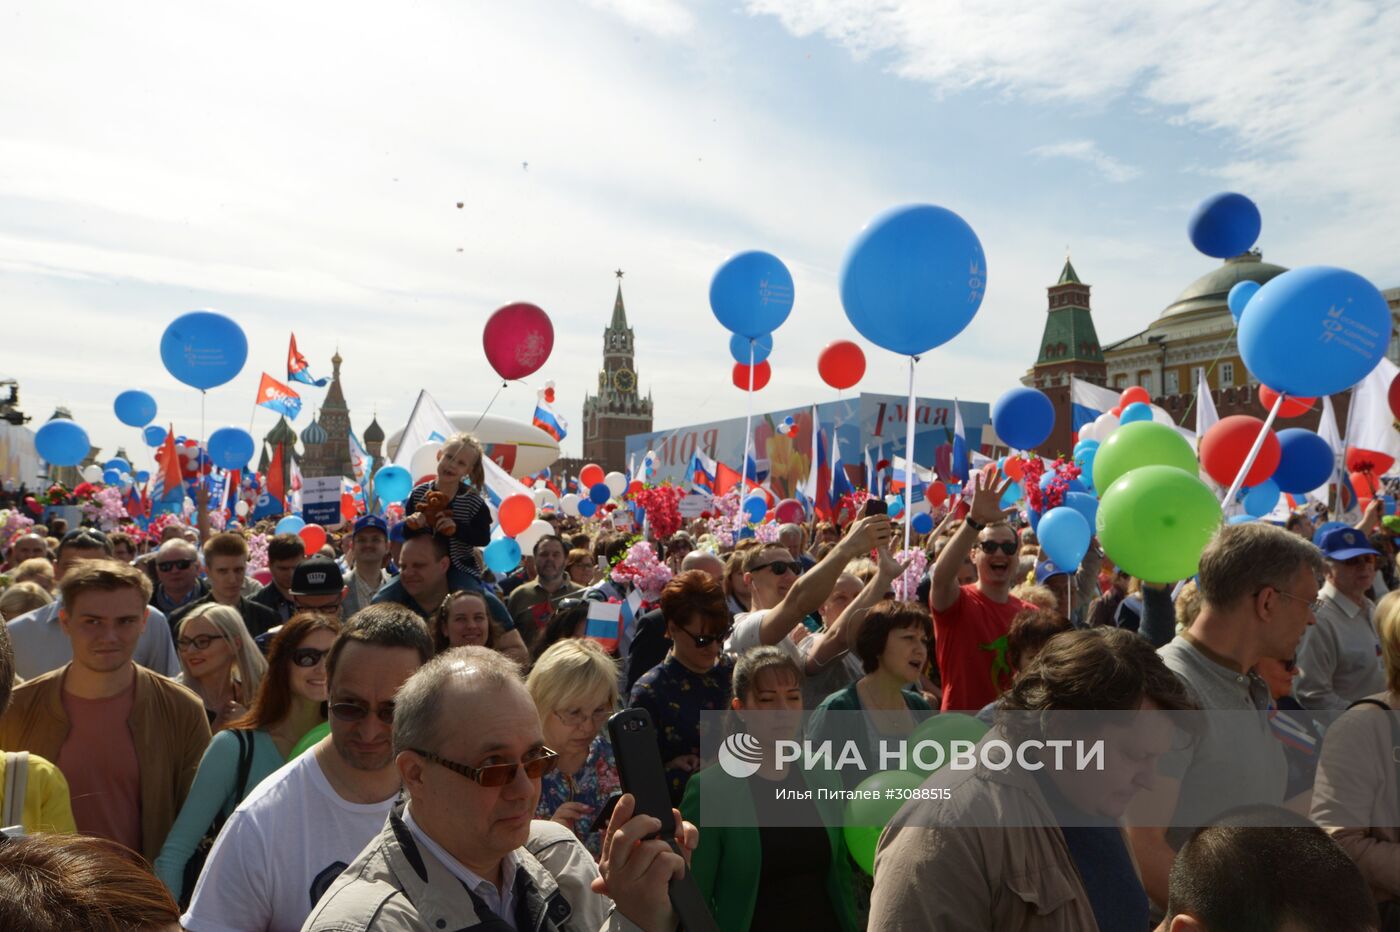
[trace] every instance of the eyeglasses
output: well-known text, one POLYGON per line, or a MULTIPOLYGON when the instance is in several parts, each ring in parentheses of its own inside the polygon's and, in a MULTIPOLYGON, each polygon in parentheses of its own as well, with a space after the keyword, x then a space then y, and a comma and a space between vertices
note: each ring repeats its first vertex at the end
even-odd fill
POLYGON ((790 572, 795 575, 799 573, 801 568, 800 564, 794 561, 775 560, 769 563, 760 565, 752 568, 749 572, 751 573, 766 569, 772 572, 776 576, 780 576, 790 572))
POLYGON ((224 640, 223 636, 219 635, 200 635, 190 638, 178 638, 176 641, 177 650, 184 651, 191 649, 202 651, 206 649, 214 642, 220 640, 224 640))
POLYGON ((195 561, 191 559, 174 559, 176 560, 161 561, 156 564, 158 570, 162 572, 169 572, 175 570, 187 570, 193 565, 195 561))
POLYGON ((407 749, 424 758, 471 780, 483 787, 491 788, 504 786, 512 782, 522 767, 530 780, 539 779, 557 766, 558 754, 544 746, 532 753, 536 755, 518 763, 496 764, 474 768, 445 759, 431 752, 413 748, 407 749))
POLYGON ((1314 615, 1320 610, 1323 605, 1323 599, 1308 600, 1275 588, 1275 593, 1281 597, 1305 604, 1314 615))
POLYGON ((612 709, 602 709, 589 713, 578 710, 561 711, 556 709, 553 714, 567 727, 575 728, 585 723, 589 723, 595 726, 607 721, 612 714, 612 709))
MULTIPOLYGON (((371 710, 360 704, 351 702, 337 702, 329 705, 328 710, 336 718, 347 723, 356 723, 365 719, 371 710)), ((375 713, 381 723, 392 725, 394 713, 394 702, 388 702, 379 706, 375 713)))
POLYGON ((691 638, 694 644, 698 648, 703 648, 715 643, 722 643, 729 637, 732 631, 732 626, 726 628, 724 632, 718 635, 696 635, 686 630, 685 628, 677 626, 677 628, 691 638))
POLYGON ((1364 564, 1374 564, 1376 561, 1376 556, 1372 554, 1360 554, 1344 560, 1333 561, 1350 567, 1354 567, 1364 564))
POLYGON ((291 656, 292 663, 298 667, 309 668, 317 666, 329 651, 327 650, 305 647, 293 649, 291 656))
POLYGON ((999 550, 1004 554, 1009 556, 1017 553, 1019 546, 1015 541, 1000 541, 984 540, 977 543, 984 554, 994 554, 999 550))

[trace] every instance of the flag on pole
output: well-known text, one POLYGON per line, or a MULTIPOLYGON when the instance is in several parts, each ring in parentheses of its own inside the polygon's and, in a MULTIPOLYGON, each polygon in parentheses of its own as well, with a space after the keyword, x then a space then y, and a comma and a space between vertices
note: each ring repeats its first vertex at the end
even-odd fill
MULTIPOLYGON (((968 442, 966 429, 957 400, 955 398, 955 417, 951 469, 953 478, 960 482, 966 482, 969 477, 969 455, 974 448, 968 442)), ((906 456, 912 459, 914 451, 906 451, 906 456)))
POLYGON ((717 461, 697 451, 693 454, 690 466, 691 482, 692 491, 714 494, 716 490, 717 480, 717 461))
MULTIPOLYGON (((432 396, 423 389, 419 395, 391 461, 406 468, 410 466, 414 454, 424 445, 430 442, 443 442, 458 430, 432 396)), ((488 450, 487 460, 492 458, 488 450)))
POLYGON ((1400 461, 1400 435, 1395 428, 1395 417, 1389 405, 1388 396, 1390 385, 1400 373, 1400 367, 1386 358, 1382 358, 1373 370, 1354 387, 1349 412, 1347 439, 1347 446, 1357 451, 1360 459, 1370 459, 1378 453, 1400 461))
POLYGON ((828 520, 832 519, 832 507, 831 500, 832 486, 831 469, 827 454, 827 450, 824 432, 821 428, 816 405, 812 409, 812 441, 811 464, 803 492, 812 503, 814 512, 818 517, 828 520))
POLYGON ((298 351, 294 332, 290 338, 287 365, 287 380, 324 388, 330 381, 326 378, 315 379, 311 376, 306 358, 298 351))
POLYGON ((1085 426, 1119 405, 1121 393, 1071 376, 1071 401, 1072 427, 1076 440, 1079 431, 1085 426))
POLYGON ((1208 429, 1218 422, 1219 417, 1209 389, 1204 368, 1200 370, 1197 390, 1195 432, 1197 444, 1205 434, 1208 429))
POLYGON ((715 462, 715 476, 714 495, 720 496, 725 494, 740 484, 741 478, 739 473, 721 462, 715 462))
POLYGON ((838 432, 833 429, 831 447, 832 452, 831 483, 831 493, 830 498, 835 502, 855 491, 850 481, 840 450, 838 432))
POLYGON ((542 391, 539 396, 532 420, 532 424, 549 435, 556 441, 562 441, 567 434, 567 423, 561 414, 555 411, 551 403, 546 400, 542 391))
POLYGON ((158 466, 154 473, 150 500, 157 504, 183 500, 184 491, 179 459, 175 444, 173 426, 172 424, 155 455, 158 466))
POLYGON ((256 404, 273 410, 293 420, 298 416, 302 406, 301 398, 292 388, 279 382, 266 373, 263 373, 258 392, 256 404))
POLYGON ((359 439, 351 430, 348 434, 349 455, 355 480, 362 486, 368 484, 371 457, 359 439))
POLYGON ((266 491, 267 495, 279 506, 281 511, 287 511, 288 500, 287 496, 289 483, 284 444, 279 443, 274 448, 267 472, 266 491))

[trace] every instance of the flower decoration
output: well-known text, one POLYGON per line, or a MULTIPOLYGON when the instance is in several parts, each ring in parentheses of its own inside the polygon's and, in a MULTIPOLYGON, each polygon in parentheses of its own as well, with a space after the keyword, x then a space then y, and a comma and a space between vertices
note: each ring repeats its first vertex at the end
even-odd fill
POLYGON ((928 556, 922 548, 915 547, 907 550, 901 550, 893 554, 894 558, 905 567, 905 571, 891 583, 897 598, 902 601, 918 601, 917 589, 928 566, 928 556))
POLYGON ((632 501, 646 511, 646 517, 652 534, 656 539, 665 540, 681 529, 682 521, 677 504, 686 495, 685 490, 668 483, 657 486, 648 486, 631 494, 632 501))
POLYGON ((673 574, 670 568, 658 560, 652 544, 644 540, 637 540, 630 547, 623 558, 612 567, 610 577, 612 581, 621 585, 630 584, 641 591, 644 599, 650 601, 658 599, 662 588, 671 580, 673 574))

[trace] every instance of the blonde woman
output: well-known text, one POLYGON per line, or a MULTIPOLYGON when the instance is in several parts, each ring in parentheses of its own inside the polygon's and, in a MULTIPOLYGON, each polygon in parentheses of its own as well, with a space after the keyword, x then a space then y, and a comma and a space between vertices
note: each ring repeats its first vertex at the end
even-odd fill
POLYGON ((1386 690, 1357 701, 1332 724, 1323 743, 1313 791, 1311 815, 1354 860, 1381 905, 1383 917, 1400 913, 1400 808, 1396 804, 1396 749, 1400 742, 1400 719, 1396 719, 1400 704, 1400 592, 1391 592, 1380 600, 1374 614, 1385 668, 1386 690))
POLYGON ((213 731, 218 731, 247 711, 245 706, 256 694, 268 665, 249 633, 237 608, 211 603, 194 609, 181 623, 176 644, 182 671, 177 681, 201 696, 213 731))
POLYGON ((17 582, 0 592, 0 621, 10 620, 51 603, 53 601, 51 593, 35 582, 23 581, 17 582))
POLYGON ((27 582, 38 586, 51 595, 55 588, 55 576, 54 565, 46 558, 33 558, 22 562, 12 573, 12 578, 15 583, 27 582))
POLYGON ((543 776, 536 817, 553 820, 570 828, 596 858, 600 855, 603 826, 595 826, 596 818, 609 797, 620 790, 620 781, 610 742, 602 730, 618 705, 618 665, 598 643, 588 638, 559 640, 542 654, 531 671, 525 684, 538 710, 546 746, 559 754, 558 767, 543 776))

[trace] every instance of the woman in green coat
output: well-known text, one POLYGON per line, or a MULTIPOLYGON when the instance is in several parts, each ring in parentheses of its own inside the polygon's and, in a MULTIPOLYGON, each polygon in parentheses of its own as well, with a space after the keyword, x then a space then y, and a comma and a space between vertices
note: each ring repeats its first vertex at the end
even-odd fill
POLYGON ((795 764, 777 765, 772 752, 776 739, 798 739, 802 722, 802 672, 792 658, 776 647, 760 647, 744 653, 734 668, 732 708, 742 723, 742 730, 757 739, 764 752, 756 773, 743 779, 731 776, 716 764, 698 772, 688 781, 681 807, 682 817, 703 828, 690 868, 723 932, 793 928, 811 932, 856 932, 860 927, 855 904, 852 865, 842 836, 840 803, 820 800, 816 789, 839 789, 840 781, 823 770, 805 770, 795 764), (787 790, 784 801, 776 801, 779 790, 787 790))

